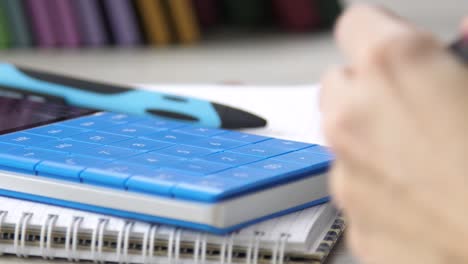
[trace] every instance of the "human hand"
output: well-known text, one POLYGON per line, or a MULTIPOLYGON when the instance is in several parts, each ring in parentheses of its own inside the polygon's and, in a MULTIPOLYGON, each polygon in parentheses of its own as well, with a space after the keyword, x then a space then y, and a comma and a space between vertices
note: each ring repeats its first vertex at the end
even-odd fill
POLYGON ((355 6, 345 13, 339 21, 336 30, 336 38, 341 49, 348 59, 350 65, 329 70, 322 80, 321 106, 325 136, 336 157, 330 176, 330 183, 333 200, 343 209, 349 223, 348 237, 352 251, 366 263, 468 263, 468 68, 450 54, 442 43, 429 34, 382 10, 367 6, 355 6))

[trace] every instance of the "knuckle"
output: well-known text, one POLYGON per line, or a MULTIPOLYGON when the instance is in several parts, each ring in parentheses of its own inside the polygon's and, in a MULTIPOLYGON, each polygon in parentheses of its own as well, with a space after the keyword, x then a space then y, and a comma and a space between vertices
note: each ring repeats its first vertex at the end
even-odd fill
POLYGON ((395 64, 400 62, 411 63, 415 61, 415 58, 423 58, 422 54, 426 54, 435 50, 441 46, 436 39, 426 32, 414 30, 408 27, 402 27, 401 29, 389 34, 373 45, 369 47, 364 63, 369 67, 376 68, 383 70, 387 70, 395 64))

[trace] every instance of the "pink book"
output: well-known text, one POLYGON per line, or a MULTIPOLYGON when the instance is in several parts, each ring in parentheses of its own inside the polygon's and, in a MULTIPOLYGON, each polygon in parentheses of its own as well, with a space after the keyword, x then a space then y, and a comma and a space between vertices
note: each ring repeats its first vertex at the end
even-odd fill
POLYGON ((273 0, 274 10, 277 16, 282 27, 289 31, 297 32, 301 32, 310 30, 314 29, 320 25, 320 19, 318 9, 315 2, 310 0, 273 0))

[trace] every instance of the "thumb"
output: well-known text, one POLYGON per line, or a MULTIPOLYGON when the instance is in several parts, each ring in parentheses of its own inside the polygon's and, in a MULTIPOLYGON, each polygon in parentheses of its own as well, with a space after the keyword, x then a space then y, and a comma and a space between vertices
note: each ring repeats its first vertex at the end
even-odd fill
POLYGON ((468 38, 468 17, 465 17, 462 21, 460 28, 461 34, 467 38, 468 38))

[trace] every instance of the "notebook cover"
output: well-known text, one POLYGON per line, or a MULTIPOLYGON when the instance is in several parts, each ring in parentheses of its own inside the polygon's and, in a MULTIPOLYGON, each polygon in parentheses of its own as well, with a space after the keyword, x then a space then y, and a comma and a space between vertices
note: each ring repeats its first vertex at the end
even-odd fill
POLYGON ((50 2, 47 0, 25 0, 25 8, 27 16, 30 18, 31 27, 33 34, 32 34, 37 45, 40 47, 46 48, 55 46, 56 42, 54 31, 52 26, 52 22, 49 16, 48 10, 50 10, 50 2))
POLYGON ((104 45, 108 43, 108 34, 106 29, 104 25, 104 21, 102 11, 97 0, 82 0, 76 1, 71 1, 73 5, 75 11, 77 23, 82 43, 87 46, 92 46, 94 47, 104 45))
POLYGON ((7 19, 6 14, 5 6, 4 2, 1 2, 0 9, 0 49, 5 49, 9 47, 11 42, 9 28, 7 19))
POLYGON ((218 24, 219 20, 219 10, 218 1, 216 0, 193 0, 193 5, 200 25, 203 30, 210 28, 218 24))
POLYGON ((319 26, 320 21, 319 12, 318 8, 313 0, 296 0, 292 1, 288 0, 273 0, 273 4, 275 12, 278 18, 280 25, 285 29, 289 31, 296 32, 300 32, 309 31, 319 26))
POLYGON ((144 32, 148 41, 151 45, 159 46, 166 45, 171 42, 171 34, 167 18, 167 13, 163 6, 163 0, 136 0, 135 3, 138 11, 141 17, 144 32))
POLYGON ((113 37, 117 45, 126 46, 131 46, 141 44, 142 40, 138 23, 135 15, 135 11, 130 0, 103 0, 103 4, 105 13, 108 20, 113 37))
POLYGON ((10 27, 11 31, 12 44, 16 47, 28 47, 32 45, 32 38, 28 22, 24 12, 23 1, 21 0, 1 0, 2 5, 6 13, 7 20, 10 27))
POLYGON ((189 44, 198 41, 200 38, 200 30, 194 9, 191 0, 166 0, 170 11, 172 24, 175 31, 177 35, 177 39, 184 44, 189 44))

